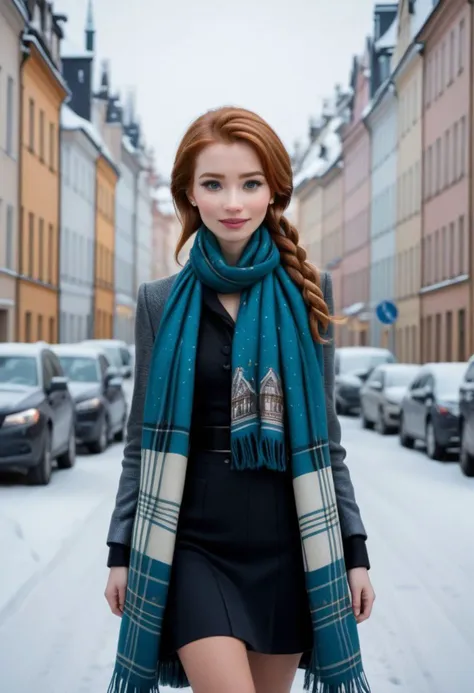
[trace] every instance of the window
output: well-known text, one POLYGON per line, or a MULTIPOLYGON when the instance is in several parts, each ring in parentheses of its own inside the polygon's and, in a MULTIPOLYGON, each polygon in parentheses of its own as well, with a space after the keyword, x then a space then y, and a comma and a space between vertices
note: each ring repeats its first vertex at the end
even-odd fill
POLYGON ((456 271, 455 264, 455 225, 452 221, 449 228, 449 241, 448 245, 449 249, 449 275, 451 278, 455 276, 456 271))
POLYGON ((34 152, 34 145, 35 123, 35 107, 34 100, 30 98, 29 101, 29 148, 32 153, 34 152))
POLYGON ((465 361, 465 344, 466 336, 465 313, 465 309, 459 309, 458 312, 458 332, 459 336, 458 349, 458 361, 465 361))
POLYGON ((445 185, 448 186, 450 185, 450 131, 446 129, 445 136, 445 141, 444 164, 445 170, 444 175, 445 185))
POLYGON ((426 327, 425 350, 425 361, 432 361, 433 346, 432 331, 432 316, 429 316, 426 321, 426 327))
POLYGON ((440 363, 441 359, 441 341, 442 337, 441 324, 442 326, 441 319, 441 314, 437 313, 435 317, 435 361, 440 363))
POLYGON ((436 159, 435 182, 435 194, 438 194, 442 187, 442 174, 441 167, 442 169, 441 152, 441 138, 438 138, 436 142, 436 159))
POLYGON ((448 84, 452 84, 454 77, 454 72, 455 50, 455 33, 453 28, 450 34, 449 58, 448 79, 448 84))
POLYGON ((7 85, 6 117, 6 153, 10 156, 14 155, 13 145, 14 111, 14 82, 12 78, 8 76, 7 85))
POLYGON ((25 341, 27 342, 31 342, 31 312, 26 312, 25 315, 25 341))
POLYGON ((55 142, 55 127, 53 123, 51 123, 50 126, 50 160, 49 162, 50 168, 53 172, 55 169, 55 149, 56 151, 55 142))
POLYGON ((52 344, 56 342, 55 325, 55 321, 54 317, 50 317, 49 320, 49 343, 52 344))
POLYGON ((465 274, 465 270, 467 257, 466 258, 467 253, 465 247, 465 221, 464 215, 459 217, 458 226, 458 244, 459 262, 459 266, 458 270, 459 274, 465 274))
POLYGON ((5 259, 5 264, 6 268, 13 270, 14 269, 14 235, 15 237, 14 228, 14 211, 12 205, 7 205, 6 224, 6 236, 5 259))
POLYGON ((38 241, 39 249, 38 255, 39 269, 38 275, 41 282, 44 278, 44 220, 40 217, 39 224, 39 237, 38 241))
POLYGON ((40 342, 41 341, 43 340, 43 317, 42 315, 38 315, 37 320, 37 338, 40 342))
POLYGON ((447 262, 448 258, 447 253, 447 227, 443 225, 441 233, 441 250, 440 254, 441 268, 441 274, 440 279, 443 280, 447 279, 448 271, 448 266, 447 262))
POLYGON ((466 172, 466 162, 467 140, 467 125, 466 116, 463 116, 461 120, 461 128, 460 139, 461 143, 460 160, 460 177, 464 176, 466 172))
POLYGON ((458 73, 461 73, 464 68, 464 60, 465 38, 465 22, 464 18, 460 21, 459 32, 458 55, 458 73))
POLYGON ((446 81, 446 42, 443 42, 441 49, 441 57, 440 74, 441 72, 440 79, 440 92, 443 93, 446 81))
POLYGON ((439 52, 437 49, 434 56, 434 77, 433 81, 434 91, 434 100, 436 101, 438 97, 439 93, 439 52))
POLYGON ((39 153, 40 161, 44 163, 44 143, 45 131, 44 133, 45 126, 45 122, 44 111, 40 109, 39 130, 39 153))
POLYGON ((439 268, 440 259, 439 246, 439 230, 436 230, 434 236, 434 283, 438 282, 440 277, 439 268))
POLYGON ((452 312, 448 311, 446 314, 446 327, 445 331, 446 337, 446 361, 452 361, 452 347, 453 331, 452 316, 452 312))
POLYGON ((33 277, 34 265, 34 215, 30 211, 29 216, 29 230, 28 253, 28 268, 27 273, 29 277, 33 277))
POLYGON ((453 159, 452 178, 452 182, 455 182, 458 178, 458 124, 457 121, 454 125, 453 134, 453 159))
POLYGON ((53 225, 49 223, 48 244, 48 253, 47 257, 48 261, 48 269, 47 280, 49 284, 53 284, 53 264, 54 242, 54 236, 53 225))
POLYGON ((430 198, 432 194, 432 172, 433 168, 432 165, 433 161, 432 148, 431 144, 428 149, 427 168, 427 197, 430 198))

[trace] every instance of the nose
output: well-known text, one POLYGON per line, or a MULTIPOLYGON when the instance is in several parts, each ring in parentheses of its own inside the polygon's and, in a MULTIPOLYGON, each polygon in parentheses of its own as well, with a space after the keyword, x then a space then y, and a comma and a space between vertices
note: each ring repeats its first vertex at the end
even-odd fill
POLYGON ((242 210, 244 205, 243 204, 240 197, 239 191, 235 190, 235 191, 230 190, 226 199, 225 203, 225 207, 226 211, 231 212, 238 212, 242 210))

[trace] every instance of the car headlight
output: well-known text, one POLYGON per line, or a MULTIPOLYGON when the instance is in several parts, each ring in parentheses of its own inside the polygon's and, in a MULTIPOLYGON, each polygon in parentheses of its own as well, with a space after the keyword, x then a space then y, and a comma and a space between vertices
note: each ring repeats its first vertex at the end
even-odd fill
POLYGON ((76 404, 76 410, 80 411, 96 409, 101 406, 101 400, 96 397, 90 399, 84 400, 76 404))
POLYGON ((12 426, 26 425, 30 425, 38 422, 40 415, 39 411, 35 408, 31 408, 23 411, 12 414, 6 416, 3 423, 3 427, 12 426))

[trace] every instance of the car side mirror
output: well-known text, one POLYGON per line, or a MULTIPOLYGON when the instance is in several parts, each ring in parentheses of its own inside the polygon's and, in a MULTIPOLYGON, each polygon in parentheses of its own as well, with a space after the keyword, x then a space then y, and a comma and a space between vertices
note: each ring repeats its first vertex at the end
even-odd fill
POLYGON ((118 369, 115 367, 111 366, 109 367, 108 367, 106 371, 104 380, 106 386, 109 386, 114 379, 118 378, 120 374, 118 369))
POLYGON ((377 391, 381 391, 383 390, 383 386, 382 383, 378 382, 372 382, 374 383, 370 383, 370 387, 375 390, 377 391))
POLYGON ((51 380, 48 390, 49 393, 58 392, 64 392, 68 391, 68 381, 66 377, 60 376, 54 376, 51 380))

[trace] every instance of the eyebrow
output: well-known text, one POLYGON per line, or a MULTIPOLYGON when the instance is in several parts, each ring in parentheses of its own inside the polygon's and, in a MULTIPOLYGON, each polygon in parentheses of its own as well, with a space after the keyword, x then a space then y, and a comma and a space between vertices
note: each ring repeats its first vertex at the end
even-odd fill
MULTIPOLYGON (((242 179, 254 176, 264 176, 264 173, 260 171, 253 171, 255 172, 251 172, 243 174, 239 176, 239 179, 242 179)), ((224 179, 225 175, 220 174, 216 173, 212 173, 208 172, 210 173, 205 173, 201 174, 199 178, 210 177, 218 179, 224 179)))

